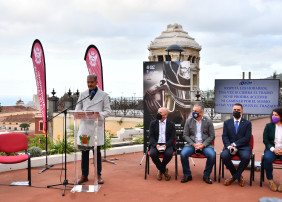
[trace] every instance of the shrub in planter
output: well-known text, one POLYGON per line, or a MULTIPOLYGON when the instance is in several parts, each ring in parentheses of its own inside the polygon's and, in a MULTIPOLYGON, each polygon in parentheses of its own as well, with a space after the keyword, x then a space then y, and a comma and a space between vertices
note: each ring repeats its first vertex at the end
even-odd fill
POLYGON ((34 146, 32 147, 27 150, 28 152, 29 154, 30 152, 30 157, 38 157, 42 155, 42 149, 38 147, 34 146))

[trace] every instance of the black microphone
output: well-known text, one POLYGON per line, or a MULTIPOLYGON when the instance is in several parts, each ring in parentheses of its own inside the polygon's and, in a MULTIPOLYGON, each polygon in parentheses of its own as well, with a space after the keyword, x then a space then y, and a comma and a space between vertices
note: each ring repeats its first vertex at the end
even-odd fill
POLYGON ((90 94, 91 96, 90 95, 90 99, 91 101, 96 93, 94 90, 91 90, 90 94))

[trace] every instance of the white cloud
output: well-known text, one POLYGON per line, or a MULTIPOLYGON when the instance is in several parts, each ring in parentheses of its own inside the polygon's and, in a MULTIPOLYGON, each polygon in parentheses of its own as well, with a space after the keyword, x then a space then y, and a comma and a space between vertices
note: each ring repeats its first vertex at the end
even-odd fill
POLYGON ((113 96, 120 96, 122 91, 124 96, 132 96, 134 92, 138 96, 142 96, 143 83, 142 68, 143 62, 148 60, 148 52, 147 48, 151 41, 165 30, 168 24, 180 23, 187 32, 202 46, 200 66, 200 85, 201 89, 212 88, 215 78, 241 78, 242 71, 252 71, 252 78, 261 78, 265 76, 272 75, 274 71, 282 72, 282 25, 282 2, 278 0, 237 0, 203 0, 199 1, 193 0, 146 0, 142 1, 122 0, 106 0, 102 1, 94 0, 20 0, 0 0, 0 66, 1 70, 0 91, 0 102, 8 96, 18 95, 23 98, 36 93, 35 81, 30 53, 33 41, 38 38, 42 42, 45 53, 47 72, 47 80, 48 94, 54 87, 60 96, 67 88, 83 90, 86 88, 85 78, 87 71, 85 61, 83 60, 86 48, 91 44, 95 44, 100 51, 104 68, 105 88, 113 96))

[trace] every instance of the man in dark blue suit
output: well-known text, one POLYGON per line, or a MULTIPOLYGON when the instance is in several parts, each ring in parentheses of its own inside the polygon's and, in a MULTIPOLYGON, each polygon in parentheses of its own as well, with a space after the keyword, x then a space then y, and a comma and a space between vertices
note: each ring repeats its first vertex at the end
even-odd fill
POLYGON ((238 180, 240 186, 244 186, 244 182, 243 178, 241 174, 247 167, 250 161, 251 149, 249 142, 251 138, 252 132, 252 127, 250 122, 242 117, 243 111, 243 107, 240 103, 236 103, 233 107, 233 118, 229 119, 224 122, 223 133, 222 138, 224 146, 224 149, 221 154, 221 157, 224 163, 231 173, 232 177, 224 181, 224 185, 228 186, 232 184, 236 180, 238 180), (232 155, 236 155, 235 154, 239 156, 241 160, 237 169, 236 169, 231 160, 232 155))

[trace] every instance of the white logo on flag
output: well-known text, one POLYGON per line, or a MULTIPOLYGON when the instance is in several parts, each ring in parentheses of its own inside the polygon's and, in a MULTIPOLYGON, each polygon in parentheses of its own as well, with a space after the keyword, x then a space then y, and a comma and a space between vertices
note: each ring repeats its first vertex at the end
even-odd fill
POLYGON ((41 62, 41 50, 37 47, 35 48, 34 49, 35 60, 36 64, 40 64, 41 62))
POLYGON ((97 54, 94 53, 96 52, 92 51, 88 54, 89 58, 89 61, 91 66, 95 67, 96 66, 97 58, 98 58, 97 54))

